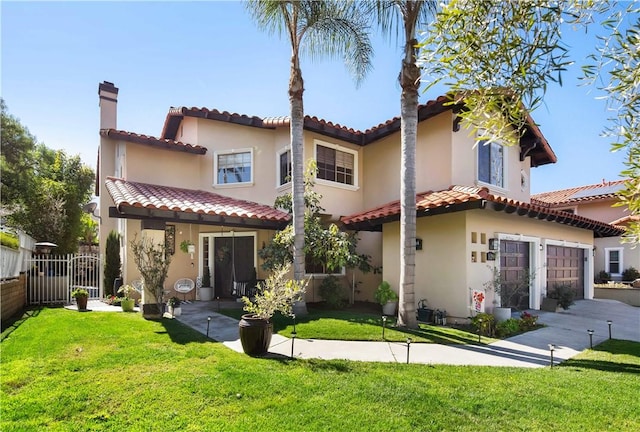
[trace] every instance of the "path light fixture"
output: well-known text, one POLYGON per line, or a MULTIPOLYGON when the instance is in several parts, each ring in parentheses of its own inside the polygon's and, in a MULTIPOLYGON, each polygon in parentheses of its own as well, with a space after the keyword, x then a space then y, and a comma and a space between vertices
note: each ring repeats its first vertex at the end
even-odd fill
POLYGON ((593 347, 593 338, 594 330, 590 329, 587 330, 587 331, 589 335, 590 341, 590 349, 594 348, 593 347))
POLYGON ((291 334, 291 341, 292 339, 291 348, 291 354, 290 358, 293 359, 294 357, 294 345, 297 334, 294 330, 291 334))
POLYGON ((295 313, 292 313, 291 316, 293 320, 293 334, 296 334, 296 317, 295 313))
POLYGON ((481 343, 481 333, 482 325, 483 321, 482 318, 479 318, 478 321, 478 343, 481 343))
POLYGON ((218 296, 216 297, 217 301, 217 311, 220 312, 220 297, 218 296))
POLYGON ((556 347, 555 344, 549 344, 550 356, 550 363, 552 369, 554 365, 554 352, 556 347))
POLYGON ((407 364, 409 364, 410 344, 411 346, 412 340, 411 338, 407 338, 407 364))
POLYGON ((608 327, 609 333, 609 339, 612 339, 612 320, 607 320, 608 327))
POLYGON ((210 329, 211 316, 208 316, 207 319, 207 328, 206 335, 208 339, 209 336, 209 327, 210 329))
POLYGON ((382 315, 382 340, 385 340, 385 329, 386 325, 387 317, 386 315, 382 315))

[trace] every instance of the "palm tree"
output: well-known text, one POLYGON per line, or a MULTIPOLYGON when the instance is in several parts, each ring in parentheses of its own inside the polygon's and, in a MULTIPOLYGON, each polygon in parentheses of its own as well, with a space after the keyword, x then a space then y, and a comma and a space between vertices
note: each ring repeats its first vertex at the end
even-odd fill
POLYGON ((331 57, 343 55, 347 66, 354 76, 357 82, 364 77, 371 64, 372 49, 367 31, 368 26, 364 17, 353 2, 337 1, 298 1, 248 0, 247 8, 259 26, 269 31, 287 35, 291 44, 291 58, 289 83, 290 117, 290 128, 292 171, 293 209, 292 213, 294 238, 293 258, 294 279, 299 280, 303 279, 305 270, 304 259, 304 189, 303 134, 304 120, 303 97, 304 86, 300 62, 301 49, 313 57, 325 54, 331 57))
POLYGON ((415 253, 416 231, 416 176, 415 165, 420 76, 420 70, 417 64, 417 28, 435 14, 437 3, 433 1, 391 0, 393 1, 377 1, 376 16, 379 24, 385 34, 396 33, 396 38, 401 30, 404 34, 403 55, 399 80, 401 87, 401 197, 400 242, 401 250, 398 325, 411 328, 417 328, 415 297, 415 253))

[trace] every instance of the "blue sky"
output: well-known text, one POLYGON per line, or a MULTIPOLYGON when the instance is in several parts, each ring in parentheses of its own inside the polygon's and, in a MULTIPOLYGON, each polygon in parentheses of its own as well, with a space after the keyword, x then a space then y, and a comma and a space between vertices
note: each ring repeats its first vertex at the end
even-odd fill
MULTIPOLYGON (((95 168, 99 138, 98 84, 104 80, 113 82, 120 89, 118 105, 118 129, 159 137, 168 109, 172 106, 194 106, 260 116, 289 115, 287 91, 290 49, 287 41, 258 30, 240 2, 28 2, 1 1, 0 5, 1 21, 1 93, 9 109, 38 139, 49 147, 65 149, 69 154, 79 154, 86 163, 95 168)), ((596 99, 595 89, 577 86, 580 65, 594 46, 594 40, 583 33, 570 33, 566 39, 577 66, 564 76, 564 86, 551 85, 545 98, 545 105, 531 114, 558 156, 558 163, 532 169, 531 188, 534 193, 618 179, 623 166, 624 153, 610 153, 609 140, 599 137, 609 118, 604 102, 596 99)), ((305 113, 363 131, 399 114, 400 90, 397 80, 400 63, 400 51, 396 41, 375 37, 374 69, 357 88, 340 60, 303 61, 305 113)), ((422 95, 421 102, 436 98, 445 89, 441 88, 422 95)))

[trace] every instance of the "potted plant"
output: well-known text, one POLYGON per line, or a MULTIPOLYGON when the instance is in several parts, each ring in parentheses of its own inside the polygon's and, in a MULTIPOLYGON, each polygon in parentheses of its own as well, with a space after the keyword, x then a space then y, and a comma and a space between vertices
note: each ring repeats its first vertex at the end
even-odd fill
POLYGON ((131 285, 127 284, 122 286, 118 289, 118 293, 124 294, 124 296, 120 298, 120 304, 123 312, 133 312, 135 304, 135 300, 129 296, 137 290, 131 285))
POLYGON ((570 306, 574 303, 575 293, 572 287, 567 284, 555 284, 553 290, 548 293, 547 298, 543 299, 542 309, 548 311, 557 311, 560 306, 563 310, 568 310, 570 306))
POLYGON ((183 240, 180 244, 180 249, 185 253, 194 254, 195 252, 195 245, 189 240, 183 240))
POLYGON ((243 315, 239 323, 239 332, 243 350, 247 354, 251 356, 260 356, 267 353, 273 332, 273 325, 270 318, 277 312, 287 315, 291 315, 294 302, 301 298, 305 291, 307 282, 291 280, 286 277, 290 269, 290 264, 276 268, 257 292, 252 300, 245 296, 241 298, 244 303, 244 310, 249 313, 243 315))
POLYGON ((86 311, 87 309, 88 298, 89 294, 87 290, 83 288, 76 288, 71 292, 71 297, 75 298, 77 303, 78 311, 86 311))
POLYGON ((396 309, 398 305, 398 294, 391 289, 390 284, 386 281, 382 281, 377 288, 374 295, 375 299, 382 307, 383 314, 390 316, 395 314, 396 309))
POLYGON ((529 293, 530 286, 535 276, 535 272, 523 271, 518 278, 507 280, 497 266, 490 266, 492 273, 492 279, 484 283, 485 289, 494 291, 495 295, 493 301, 494 305, 493 314, 498 322, 502 322, 511 318, 512 313, 511 306, 517 307, 522 296, 529 293))
POLYGON ((202 285, 200 289, 200 301, 211 301, 214 295, 213 288, 211 285, 211 279, 209 266, 204 266, 202 280, 202 285))
POLYGON ((181 300, 177 297, 174 296, 169 299, 167 303, 169 308, 169 313, 174 317, 180 316, 181 314, 181 300))

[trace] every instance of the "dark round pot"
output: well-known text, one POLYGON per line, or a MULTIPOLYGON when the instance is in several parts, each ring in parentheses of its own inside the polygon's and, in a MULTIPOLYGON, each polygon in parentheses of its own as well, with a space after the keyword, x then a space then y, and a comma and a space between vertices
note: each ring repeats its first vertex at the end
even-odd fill
POLYGON ((239 323, 239 332, 240 338, 244 352, 251 356, 260 356, 267 353, 271 341, 273 330, 273 324, 268 320, 259 318, 252 314, 244 314, 239 323))

